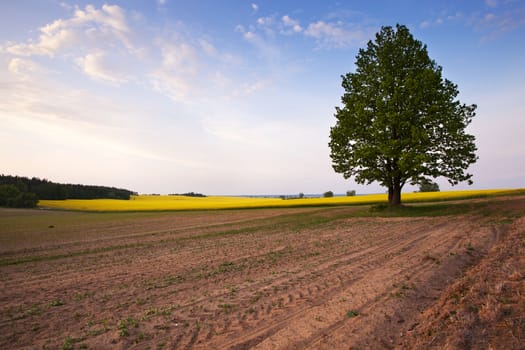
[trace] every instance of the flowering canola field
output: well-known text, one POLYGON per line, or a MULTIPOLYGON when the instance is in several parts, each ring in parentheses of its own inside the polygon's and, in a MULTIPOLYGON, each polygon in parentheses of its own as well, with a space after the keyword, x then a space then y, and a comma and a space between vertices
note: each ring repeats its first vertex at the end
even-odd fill
MULTIPOLYGON (((387 194, 371 194, 373 195, 342 196, 327 198, 306 198, 298 199, 262 198, 218 196, 200 197, 172 196, 152 196, 146 195, 134 196, 129 200, 96 199, 92 200, 39 200, 39 207, 44 208, 81 211, 155 211, 233 209, 292 207, 325 206, 371 204, 387 203, 387 194)), ((518 194, 525 194, 525 189, 500 189, 496 190, 477 190, 412 193, 402 193, 402 199, 403 203, 418 202, 426 202, 450 200, 518 194)))

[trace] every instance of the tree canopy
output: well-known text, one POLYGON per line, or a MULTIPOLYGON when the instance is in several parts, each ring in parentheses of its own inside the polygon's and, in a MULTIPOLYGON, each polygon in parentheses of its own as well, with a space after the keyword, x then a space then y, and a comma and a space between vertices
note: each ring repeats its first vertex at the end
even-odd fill
POLYGON ((457 86, 442 76, 442 68, 429 57, 426 45, 414 38, 407 27, 399 24, 394 28, 385 26, 377 33, 374 41, 369 41, 366 47, 359 50, 356 60, 356 70, 341 77, 344 90, 341 107, 336 107, 336 125, 330 129, 330 154, 334 170, 346 178, 355 177, 356 183, 365 184, 377 182, 388 189, 389 205, 401 205, 401 189, 407 183, 416 184, 427 177, 446 177, 452 185, 471 180, 472 174, 465 172, 476 159, 475 137, 464 131, 475 115, 476 105, 464 105, 457 99, 459 92, 457 86))

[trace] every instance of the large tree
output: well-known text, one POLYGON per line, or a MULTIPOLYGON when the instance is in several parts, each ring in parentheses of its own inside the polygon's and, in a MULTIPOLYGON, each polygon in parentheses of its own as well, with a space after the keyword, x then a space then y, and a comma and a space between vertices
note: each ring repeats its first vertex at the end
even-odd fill
POLYGON ((342 76, 342 85, 345 91, 342 97, 342 107, 336 107, 336 125, 331 128, 330 139, 331 156, 334 170, 346 178, 355 177, 356 183, 369 184, 376 181, 388 189, 389 205, 401 205, 401 191, 406 182, 415 184, 426 178, 446 177, 453 186, 465 180, 471 184, 471 174, 466 173, 467 168, 476 161, 474 137, 464 131, 475 115, 476 105, 463 105, 457 98, 459 92, 456 85, 442 77, 442 68, 429 57, 426 46, 414 38, 406 26, 384 27, 376 35, 375 41, 369 41, 366 48, 360 49, 356 59, 356 71, 342 76))

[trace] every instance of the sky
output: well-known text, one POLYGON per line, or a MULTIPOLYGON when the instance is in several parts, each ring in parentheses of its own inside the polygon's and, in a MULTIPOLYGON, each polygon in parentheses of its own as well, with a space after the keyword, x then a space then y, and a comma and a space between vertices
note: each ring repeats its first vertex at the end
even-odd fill
MULTIPOLYGON (((355 71, 355 56, 382 26, 405 24, 416 38, 427 45, 430 57, 443 67, 443 76, 458 85, 460 102, 478 105, 477 114, 467 131, 476 136, 479 160, 470 169, 475 184, 451 187, 445 178, 436 179, 442 189, 525 188, 525 0, 413 1, 225 1, 175 0, 100 1, 20 0, 0 3, 0 173, 49 179, 58 182, 115 186, 143 193, 180 193, 192 191, 212 195, 322 193, 329 190, 339 194, 354 189, 359 194, 385 192, 377 183, 361 186, 333 171, 328 147, 330 126, 335 125, 335 107, 341 105, 341 75, 355 71)), ((405 192, 417 189, 407 186, 405 192)))

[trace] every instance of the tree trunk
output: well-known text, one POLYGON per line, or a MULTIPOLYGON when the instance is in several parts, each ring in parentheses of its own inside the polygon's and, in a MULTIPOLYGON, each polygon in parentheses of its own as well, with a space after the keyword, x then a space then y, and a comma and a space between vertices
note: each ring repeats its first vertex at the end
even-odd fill
POLYGON ((401 206, 401 191, 402 187, 400 183, 401 182, 396 181, 393 185, 394 186, 389 186, 389 191, 388 195, 389 205, 390 207, 401 206))

